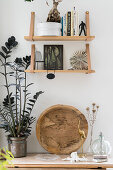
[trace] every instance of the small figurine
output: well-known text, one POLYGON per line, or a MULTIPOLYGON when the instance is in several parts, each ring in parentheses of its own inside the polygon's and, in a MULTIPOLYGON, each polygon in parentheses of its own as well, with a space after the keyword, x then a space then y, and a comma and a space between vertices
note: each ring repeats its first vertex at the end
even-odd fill
POLYGON ((60 23, 61 21, 60 13, 59 12, 57 8, 57 6, 60 4, 58 3, 63 1, 61 0, 56 0, 58 1, 53 0, 53 7, 50 11, 48 15, 47 22, 56 22, 60 23))
POLYGON ((84 34, 86 37, 86 25, 82 20, 80 26, 79 24, 79 29, 80 31, 79 36, 81 36, 81 35, 84 30, 84 34))

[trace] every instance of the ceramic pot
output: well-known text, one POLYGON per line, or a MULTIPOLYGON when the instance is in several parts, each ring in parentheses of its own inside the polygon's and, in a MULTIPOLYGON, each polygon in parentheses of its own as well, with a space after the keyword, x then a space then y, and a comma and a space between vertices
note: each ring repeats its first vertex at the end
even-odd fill
POLYGON ((38 23, 38 27, 37 36, 61 36, 61 30, 62 26, 61 23, 51 22, 46 22, 44 23, 38 23))
POLYGON ((24 137, 19 137, 21 138, 13 137, 8 137, 8 147, 10 152, 11 150, 11 152, 15 158, 25 157, 27 154, 27 143, 26 139, 28 138, 24 137))

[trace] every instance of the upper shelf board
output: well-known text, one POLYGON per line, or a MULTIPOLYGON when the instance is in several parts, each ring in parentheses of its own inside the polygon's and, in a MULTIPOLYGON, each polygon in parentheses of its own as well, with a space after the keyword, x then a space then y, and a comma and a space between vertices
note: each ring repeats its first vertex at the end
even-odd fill
POLYGON ((24 39, 28 41, 91 41, 95 39, 95 36, 33 36, 32 38, 29 36, 25 36, 24 39))

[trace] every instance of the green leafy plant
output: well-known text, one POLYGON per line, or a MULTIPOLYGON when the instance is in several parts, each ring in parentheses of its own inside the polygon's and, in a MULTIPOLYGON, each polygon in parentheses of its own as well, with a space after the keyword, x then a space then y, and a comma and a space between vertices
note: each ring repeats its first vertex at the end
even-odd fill
POLYGON ((27 76, 24 70, 27 69, 30 64, 30 60, 31 56, 27 56, 22 58, 16 58, 14 62, 8 62, 8 60, 11 56, 12 51, 18 44, 18 43, 13 35, 5 44, 5 46, 2 46, 2 51, 0 51, 0 56, 1 56, 0 60, 2 64, 1 66, 4 68, 4 72, 0 72, 0 73, 5 79, 5 83, 4 87, 5 87, 7 91, 7 95, 4 99, 3 103, 0 107, 0 121, 2 122, 0 126, 1 128, 5 129, 5 132, 9 132, 9 136, 12 137, 18 137, 29 136, 31 133, 31 124, 35 121, 35 117, 31 116, 32 111, 37 100, 39 96, 39 95, 43 93, 42 91, 36 92, 35 96, 31 96, 31 94, 29 91, 29 87, 34 84, 32 83, 27 84, 27 76), (10 78, 12 77, 14 83, 8 83, 10 78), (11 92, 11 87, 15 87, 15 92, 11 92), (9 67, 11 71, 9 71, 8 73, 9 67))
POLYGON ((11 152, 7 149, 3 149, 5 148, 1 149, 0 150, 0 170, 7 170, 7 168, 6 168, 9 164, 13 166, 12 161, 14 158, 14 157, 11 152))

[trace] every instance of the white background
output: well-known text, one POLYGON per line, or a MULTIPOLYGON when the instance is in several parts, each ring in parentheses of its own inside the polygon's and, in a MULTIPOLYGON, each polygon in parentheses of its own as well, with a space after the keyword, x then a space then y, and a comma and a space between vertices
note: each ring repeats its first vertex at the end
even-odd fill
MULTIPOLYGON (((96 69, 96 73, 91 75, 68 73, 57 73, 55 79, 51 81, 47 79, 45 73, 35 74, 28 74, 28 82, 33 82, 36 84, 30 88, 30 92, 34 93, 38 90, 44 91, 44 95, 41 95, 33 111, 33 115, 35 115, 37 119, 43 111, 50 106, 57 104, 64 104, 71 105, 79 109, 82 113, 86 115, 86 107, 91 105, 92 102, 96 102, 100 107, 95 125, 93 139, 97 138, 100 131, 102 131, 106 139, 110 142, 113 148, 113 135, 112 131, 113 127, 113 0, 64 0, 59 6, 59 11, 61 12, 61 16, 65 14, 69 10, 73 9, 74 4, 79 11, 80 15, 80 21, 85 18, 85 11, 89 10, 90 14, 91 35, 95 35, 96 36, 95 40, 90 43, 92 69, 96 69)), ((31 10, 32 11, 36 12, 36 24, 35 33, 37 28, 37 23, 41 21, 46 21, 47 15, 52 6, 52 1, 50 0, 48 1, 50 6, 49 7, 46 5, 44 0, 35 0, 35 2, 29 3, 22 0, 0 0, 0 46, 4 45, 4 44, 10 36, 14 35, 19 43, 18 47, 13 53, 12 57, 12 61, 17 57, 23 57, 30 54, 31 43, 24 40, 24 36, 29 34, 30 14, 31 10)), ((78 50, 85 49, 85 42, 35 42, 37 50, 41 51, 43 55, 43 44, 64 44, 64 68, 69 68, 69 59, 72 55, 74 51, 78 50)), ((35 133, 35 127, 36 123, 33 124, 32 135, 28 139, 28 152, 46 152, 38 143, 35 133)), ((7 144, 6 137, 5 139, 6 134, 0 130, 0 146, 6 146, 7 144)), ((0 105, 6 92, 3 86, 0 86, 0 105)), ((88 148, 89 139, 89 135, 87 139, 84 146, 86 152, 88 148)), ((0 85, 3 85, 3 80, 0 76, 0 85)))

